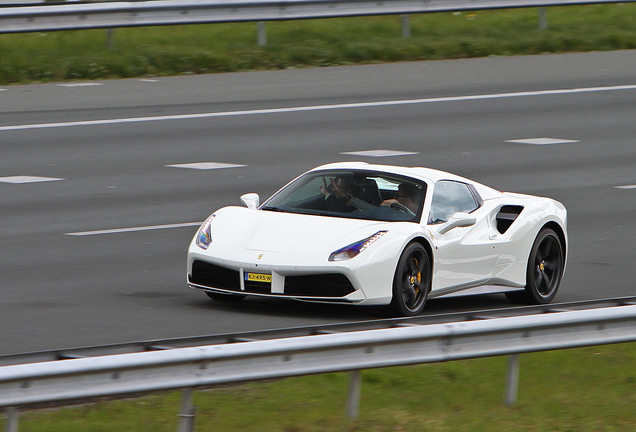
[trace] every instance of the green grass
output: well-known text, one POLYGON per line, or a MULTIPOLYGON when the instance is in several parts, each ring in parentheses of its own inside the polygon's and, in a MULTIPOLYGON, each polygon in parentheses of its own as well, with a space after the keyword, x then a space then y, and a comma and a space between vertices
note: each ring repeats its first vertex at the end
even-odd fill
MULTIPOLYGON (((194 394, 197 411, 196 431, 269 431, 292 432, 339 431, 500 432, 520 431, 633 432, 636 426, 636 343, 520 355, 520 378, 518 403, 510 408, 503 404, 507 357, 502 357, 363 371, 360 416, 356 421, 346 420, 345 409, 348 387, 348 374, 338 373, 295 378, 199 391, 194 394)), ((176 431, 180 397, 179 391, 131 400, 104 402, 72 408, 21 413, 20 432, 176 431)))
POLYGON ((108 50, 106 44, 106 32, 102 30, 0 35, 0 84, 172 75, 386 62, 534 54, 628 49, 636 49, 636 3, 559 7, 548 8, 548 30, 539 30, 537 8, 470 12, 411 15, 411 38, 402 38, 400 16, 388 16, 311 20, 266 23, 268 46, 258 47, 255 23, 226 24, 115 29, 114 49, 108 50))

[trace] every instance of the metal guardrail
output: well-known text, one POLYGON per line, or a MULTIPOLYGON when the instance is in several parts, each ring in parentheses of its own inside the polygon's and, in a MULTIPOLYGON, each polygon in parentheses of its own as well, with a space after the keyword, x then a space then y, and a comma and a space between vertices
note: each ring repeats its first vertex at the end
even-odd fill
MULTIPOLYGON (((257 380, 415 364, 506 355, 511 355, 506 401, 511 404, 516 398, 517 370, 516 355, 523 353, 636 341, 636 304, 603 308, 429 325, 404 325, 399 327, 217 345, 213 345, 75 359, 0 367, 0 407, 9 407, 9 426, 17 421, 15 407, 33 404, 148 392, 183 388, 187 389, 257 380)), ((359 375, 354 371, 349 402, 350 416, 356 416, 360 382, 359 375)))
MULTIPOLYGON (((628 305, 636 305, 636 297, 624 297, 530 306, 517 306, 513 307, 438 314, 430 314, 407 318, 373 319, 362 321, 254 331, 175 338, 148 340, 104 345, 88 346, 12 354, 0 355, 0 367, 2 366, 79 358, 152 351, 209 345, 218 345, 262 340, 279 339, 304 336, 384 329, 405 326, 456 323, 490 319, 557 313, 568 311, 586 310, 628 305)), ((439 300, 431 300, 431 305, 439 300)))
POLYGON ((353 0, 163 0, 157 1, 88 3, 74 3, 59 5, 0 8, 0 33, 13 33, 126 27, 235 22, 262 22, 267 21, 400 14, 404 15, 426 13, 478 10, 616 3, 632 2, 636 0, 423 0, 353 0))

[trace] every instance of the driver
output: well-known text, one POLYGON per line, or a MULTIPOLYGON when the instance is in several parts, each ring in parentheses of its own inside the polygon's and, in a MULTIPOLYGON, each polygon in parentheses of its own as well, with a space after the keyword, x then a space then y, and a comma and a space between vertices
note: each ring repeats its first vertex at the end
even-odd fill
POLYGON ((398 188, 397 194, 395 199, 384 200, 381 204, 381 206, 391 206, 391 204, 399 204, 405 207, 409 210, 414 214, 416 214, 418 209, 419 200, 418 196, 419 192, 418 188, 412 183, 401 183, 398 188))
POLYGON ((323 184, 319 186, 321 191, 325 196, 327 201, 331 201, 328 206, 330 210, 343 211, 348 208, 364 210, 375 208, 375 206, 361 199, 356 197, 358 191, 354 184, 352 179, 348 177, 339 177, 335 179, 330 179, 331 185, 331 192, 324 177, 322 178, 323 184))

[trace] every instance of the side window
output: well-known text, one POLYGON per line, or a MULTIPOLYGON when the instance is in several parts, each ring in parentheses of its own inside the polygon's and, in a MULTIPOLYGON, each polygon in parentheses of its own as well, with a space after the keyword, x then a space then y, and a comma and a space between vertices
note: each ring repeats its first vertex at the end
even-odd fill
POLYGON ((454 181, 440 181, 435 184, 432 199, 432 203, 428 224, 436 224, 446 222, 451 216, 457 212, 462 212, 469 213, 477 209, 479 206, 476 202, 474 197, 467 185, 463 183, 454 181))

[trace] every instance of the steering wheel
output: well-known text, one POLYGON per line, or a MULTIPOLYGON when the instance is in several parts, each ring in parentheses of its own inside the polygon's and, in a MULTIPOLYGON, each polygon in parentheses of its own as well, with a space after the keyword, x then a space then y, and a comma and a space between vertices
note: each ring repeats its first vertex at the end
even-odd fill
POLYGON ((391 208, 405 214, 413 216, 414 214, 410 209, 403 205, 397 202, 394 202, 390 204, 390 208, 391 208))

